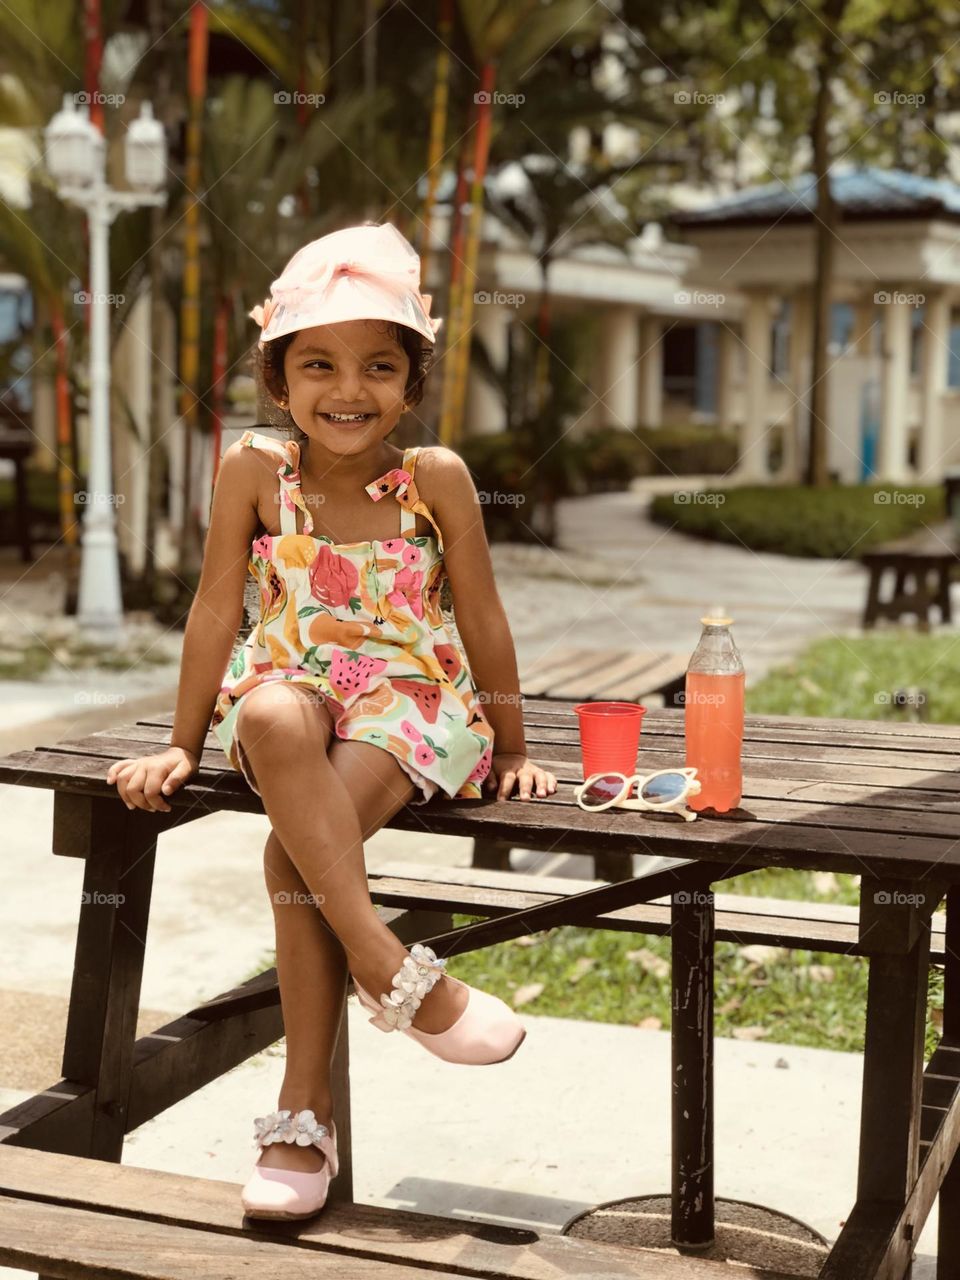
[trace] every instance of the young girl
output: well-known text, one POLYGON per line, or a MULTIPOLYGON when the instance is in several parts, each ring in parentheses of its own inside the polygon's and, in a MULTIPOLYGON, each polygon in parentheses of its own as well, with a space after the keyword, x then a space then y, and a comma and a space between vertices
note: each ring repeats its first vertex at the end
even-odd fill
POLYGON ((337 1163, 330 1072, 349 974, 372 1023, 382 1031, 399 1029, 448 1062, 488 1064, 512 1057, 526 1032, 507 1004, 450 976, 432 950, 417 943, 408 952, 377 914, 369 897, 362 843, 403 806, 433 798, 481 799, 483 785, 499 799, 543 797, 556 790, 556 777, 527 759, 514 646, 494 581, 477 492, 464 461, 446 447, 398 449, 388 441, 403 411, 419 404, 440 321, 429 319, 429 296, 420 295, 420 258, 394 226, 368 224, 332 233, 301 248, 271 287, 271 298, 250 313, 260 326, 259 372, 274 401, 291 416, 295 438, 279 440, 250 430, 225 452, 215 488, 200 583, 187 625, 171 747, 157 755, 114 763, 106 776, 130 808, 169 812, 168 797, 196 774, 210 722, 231 764, 260 796, 272 826, 263 861, 275 922, 278 977, 287 1046, 286 1070, 276 1112, 255 1121, 258 1160, 241 1196, 252 1217, 308 1217, 323 1206, 337 1163), (231 663, 248 567, 261 588, 260 619, 231 663), (463 651, 445 626, 438 601, 445 576, 450 584, 463 651))

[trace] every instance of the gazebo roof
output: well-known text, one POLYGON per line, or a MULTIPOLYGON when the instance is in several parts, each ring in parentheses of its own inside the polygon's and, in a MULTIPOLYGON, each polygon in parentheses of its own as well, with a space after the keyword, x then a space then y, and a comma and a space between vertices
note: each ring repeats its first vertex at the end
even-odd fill
MULTIPOLYGON (((868 167, 831 175, 831 193, 846 217, 859 219, 960 218, 960 186, 946 179, 931 179, 899 170, 868 167)), ((701 209, 676 211, 668 220, 679 226, 733 226, 774 222, 811 221, 817 202, 814 174, 805 173, 789 181, 775 181, 750 188, 701 209)))

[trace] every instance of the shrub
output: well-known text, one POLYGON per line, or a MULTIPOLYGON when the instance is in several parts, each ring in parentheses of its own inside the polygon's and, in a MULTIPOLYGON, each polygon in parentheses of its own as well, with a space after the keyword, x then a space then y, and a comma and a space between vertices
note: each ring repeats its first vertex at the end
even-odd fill
POLYGON ((686 491, 688 500, 678 500, 674 493, 655 496, 650 507, 650 517, 656 521, 708 539, 737 543, 755 551, 770 551, 788 555, 830 558, 856 558, 869 546, 909 534, 924 524, 945 519, 943 487, 897 487, 876 485, 833 485, 821 488, 798 486, 745 486, 726 490, 712 489, 695 496, 686 491), (895 494, 899 501, 888 500, 895 494))

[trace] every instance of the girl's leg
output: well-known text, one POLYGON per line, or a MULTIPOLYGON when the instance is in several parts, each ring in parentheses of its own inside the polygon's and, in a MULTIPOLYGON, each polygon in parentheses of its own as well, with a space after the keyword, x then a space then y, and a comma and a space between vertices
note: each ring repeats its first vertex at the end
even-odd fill
MULTIPOLYGON (((254 774, 270 817, 274 788, 267 797, 268 780, 274 772, 257 746, 276 736, 265 724, 288 723, 289 737, 296 739, 301 729, 308 734, 299 751, 301 785, 324 797, 329 810, 331 793, 341 788, 354 820, 355 838, 338 857, 332 855, 330 834, 323 840, 323 819, 315 817, 310 844, 315 859, 305 879, 274 829, 265 848, 264 868, 275 919, 278 976, 287 1042, 287 1068, 278 1106, 296 1111, 309 1106, 325 1124, 331 1116, 330 1069, 343 1003, 348 965, 346 952, 327 918, 327 899, 332 890, 355 894, 358 911, 368 911, 395 946, 392 967, 383 981, 363 977, 359 962, 350 966, 368 990, 386 990, 406 950, 375 915, 367 887, 361 842, 381 827, 414 794, 414 785, 389 753, 368 744, 335 740, 330 747, 332 724, 328 710, 290 686, 275 687, 277 693, 261 693, 255 701, 263 706, 262 720, 248 711, 238 729, 247 765, 254 774), (326 886, 318 911, 317 879, 326 886), (356 870, 362 883, 362 895, 356 893, 356 870), (321 759, 327 770, 317 770, 321 759)), ((262 1166, 313 1170, 323 1161, 314 1149, 280 1144, 267 1148, 259 1158, 262 1166)), ((459 1015, 465 991, 454 987, 452 997, 424 1029, 441 1031, 459 1015)), ((272 757, 275 767, 289 758, 282 750, 272 757)), ((448 995, 446 983, 434 990, 448 995)))
MULTIPOLYGON (((238 719, 238 738, 246 763, 254 774, 271 825, 344 948, 350 972, 372 995, 391 990, 391 980, 408 952, 378 916, 370 900, 363 857, 361 823, 348 788, 327 753, 334 726, 330 710, 309 694, 287 682, 264 686, 245 696, 238 719)), ((446 1030, 461 1013, 468 995, 465 986, 440 982, 417 1012, 413 1025, 429 1034, 446 1030)))

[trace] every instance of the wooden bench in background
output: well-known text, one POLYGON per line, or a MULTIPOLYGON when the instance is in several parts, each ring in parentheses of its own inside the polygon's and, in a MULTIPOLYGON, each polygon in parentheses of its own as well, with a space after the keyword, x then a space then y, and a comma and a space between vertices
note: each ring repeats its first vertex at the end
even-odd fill
POLYGON ((932 609, 938 608, 941 622, 951 624, 950 584, 959 563, 955 525, 950 520, 924 528, 906 537, 879 544, 864 551, 860 558, 870 575, 862 621, 864 630, 873 628, 879 618, 897 621, 903 614, 914 614, 921 632, 929 629, 932 609))

